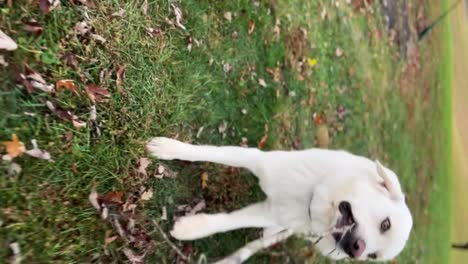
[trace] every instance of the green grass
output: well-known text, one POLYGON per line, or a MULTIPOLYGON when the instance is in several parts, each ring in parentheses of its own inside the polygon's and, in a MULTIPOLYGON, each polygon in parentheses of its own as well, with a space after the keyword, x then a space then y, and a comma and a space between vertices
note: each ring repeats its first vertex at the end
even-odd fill
MULTIPOLYGON (((446 170, 435 156, 434 140, 440 141, 441 131, 434 128, 443 118, 426 115, 437 98, 434 82, 429 82, 430 96, 422 100, 417 88, 410 95, 401 96, 399 86, 402 63, 394 54, 396 50, 384 36, 376 37, 383 27, 379 16, 357 14, 347 7, 335 8, 326 1, 295 1, 275 5, 262 1, 258 7, 247 1, 185 1, 179 5, 184 12, 186 33, 165 24, 165 17, 174 17, 167 1, 150 1, 148 15, 141 14, 141 2, 100 0, 99 8, 86 11, 68 4, 43 16, 35 5, 16 1, 11 9, 3 8, 0 22, 3 30, 17 41, 21 48, 5 57, 12 66, 1 69, 0 140, 5 141, 15 132, 30 148, 29 140, 33 138, 54 157, 54 163, 23 157, 14 160, 24 168, 19 177, 0 176, 1 229, 0 245, 19 242, 25 259, 40 262, 83 262, 125 259, 120 250, 125 243, 119 239, 110 245, 107 257, 103 248, 104 233, 113 227, 100 220, 86 198, 94 185, 100 193, 123 190, 128 196, 143 186, 156 190, 153 200, 138 205, 138 225, 150 233, 155 245, 149 257, 156 262, 172 263, 175 258, 169 256, 170 249, 147 220, 160 218, 163 205, 168 209, 169 221, 161 221, 165 231, 169 229, 177 205, 209 194, 200 188, 200 173, 208 171, 211 179, 224 172, 219 166, 174 162, 166 164, 180 173, 176 179, 139 179, 135 172, 139 158, 144 156, 144 142, 153 135, 176 136, 180 139, 202 144, 238 144, 244 136, 252 147, 266 134, 268 139, 265 149, 313 148, 316 128, 312 118, 314 112, 325 116, 332 140, 330 148, 338 148, 381 160, 398 172, 415 218, 415 229, 407 248, 397 261, 405 263, 424 262, 430 258, 426 251, 439 252, 439 242, 448 239, 440 229, 431 229, 429 207, 448 213, 438 195, 429 196, 432 190, 447 190, 443 180, 434 187, 432 179, 446 170), (52 115, 42 103, 46 98, 87 120, 91 103, 83 91, 86 83, 100 83, 99 75, 105 68, 115 73, 101 83, 113 94, 110 102, 97 104, 98 119, 102 124, 102 135, 94 141, 88 128, 79 130, 52 115), (52 83, 62 79, 74 79, 81 89, 79 96, 66 92, 57 93, 54 97, 42 93, 26 94, 13 78, 25 62, 52 83), (304 68, 303 81, 287 61, 300 43, 289 44, 288 39, 301 26, 307 33, 302 56, 318 60, 317 66, 304 68), (107 39, 106 43, 82 43, 73 32, 74 24, 87 16, 96 33, 107 39), (38 37, 27 35, 19 21, 33 17, 45 26, 44 33, 38 37), (122 64, 127 66, 124 86, 129 97, 120 96, 116 89, 115 70, 122 64), (63 58, 67 52, 80 56, 80 70, 88 80, 81 82, 79 70, 65 64, 63 58), (146 27, 162 27, 162 36, 150 37, 145 32, 146 27), (276 83, 266 69, 280 68, 282 82, 276 83), (72 143, 66 147, 62 136, 71 131, 74 136, 72 143), (191 52, 187 48, 188 35, 200 42, 200 47, 194 43, 191 52), (343 120, 337 118, 337 106, 349 112, 343 120), (222 17, 225 10, 236 14, 231 23, 222 17), (225 138, 217 130, 224 121, 228 124, 225 138), (111 15, 120 9, 127 10, 122 19, 111 15), (327 8, 328 20, 322 20, 319 13, 327 8), (280 22, 278 39, 274 32, 276 20, 280 22), (255 22, 254 32, 248 33, 249 21, 255 22), (344 56, 336 57, 336 48, 343 48, 344 56), (227 73, 222 69, 227 62, 233 69, 227 73), (258 78, 266 80, 266 88, 258 84, 258 78), (24 111, 36 113, 35 117, 23 115, 24 111), (425 235, 439 239, 420 239, 425 235), (197 138, 200 127, 205 127, 197 138)), ((212 260, 230 253, 258 235, 255 230, 241 230, 189 243, 177 243, 182 247, 192 246, 195 261, 203 254, 212 260)), ((232 209, 263 198, 254 177, 242 171, 237 182, 211 180, 210 185, 218 184, 232 190, 231 199, 209 204, 207 210, 232 209)), ((308 259, 321 263, 326 261, 314 255, 306 257, 309 245, 295 239, 252 258, 252 262, 262 263, 272 258, 280 262, 308 259)), ((0 259, 10 255, 6 245, 0 248, 0 259)), ((155 169, 158 161, 154 160, 149 169, 155 169)), ((5 171, 9 163, 3 162, 0 167, 5 171)))

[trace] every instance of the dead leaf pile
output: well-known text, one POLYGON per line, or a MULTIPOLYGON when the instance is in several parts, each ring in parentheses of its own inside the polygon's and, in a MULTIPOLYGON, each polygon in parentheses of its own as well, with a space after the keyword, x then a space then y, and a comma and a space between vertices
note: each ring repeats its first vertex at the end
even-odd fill
POLYGON ((143 263, 145 260, 145 256, 153 250, 154 244, 150 236, 147 231, 140 222, 143 220, 141 216, 137 214, 137 209, 139 201, 145 201, 150 199, 153 195, 152 190, 145 191, 139 196, 129 195, 124 202, 124 193, 119 191, 110 192, 104 195, 99 194, 93 189, 88 198, 90 203, 96 210, 102 219, 111 226, 117 235, 112 236, 112 232, 107 231, 105 234, 105 252, 110 244, 117 240, 124 244, 125 246, 122 252, 128 259, 132 263, 143 263))
POLYGON ((92 103, 100 103, 107 102, 110 97, 110 92, 106 89, 100 86, 93 84, 87 84, 85 88, 86 93, 90 99, 92 103))
POLYGON ((74 114, 69 110, 66 110, 60 107, 56 106, 51 102, 47 100, 46 104, 47 108, 52 112, 58 117, 63 120, 71 122, 72 124, 76 129, 80 129, 87 126, 86 122, 83 121, 79 119, 79 117, 74 114))
POLYGON ((54 86, 53 84, 48 84, 41 75, 37 72, 33 70, 27 65, 25 65, 25 72, 23 73, 19 73, 17 76, 17 82, 21 84, 26 90, 30 95, 35 89, 48 93, 51 93, 55 91, 54 86))

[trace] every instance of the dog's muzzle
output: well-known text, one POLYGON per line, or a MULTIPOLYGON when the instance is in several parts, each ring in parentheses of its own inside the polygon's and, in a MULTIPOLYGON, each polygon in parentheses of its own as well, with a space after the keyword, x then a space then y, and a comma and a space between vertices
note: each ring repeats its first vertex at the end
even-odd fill
POLYGON ((332 233, 332 235, 337 245, 347 254, 352 258, 358 258, 362 255, 364 251, 366 246, 365 241, 361 239, 356 237, 355 233, 357 225, 353 216, 351 204, 346 201, 341 201, 338 208, 341 216, 337 221, 335 228, 336 231, 332 233))

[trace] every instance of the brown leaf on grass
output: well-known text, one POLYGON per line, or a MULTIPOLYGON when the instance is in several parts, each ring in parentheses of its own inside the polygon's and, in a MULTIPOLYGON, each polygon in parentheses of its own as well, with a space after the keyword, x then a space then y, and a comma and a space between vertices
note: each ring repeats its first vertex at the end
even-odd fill
POLYGON ((88 198, 89 201, 97 211, 100 211, 101 209, 101 207, 98 201, 98 197, 99 197, 98 193, 93 189, 89 195, 88 198))
POLYGON ((60 5, 60 0, 39 0, 39 6, 41 10, 44 14, 46 14, 56 8, 60 5))
POLYGON ((202 189, 206 189, 208 184, 208 176, 209 176, 207 172, 203 172, 201 175, 201 187, 202 189))
POLYGON ((102 44, 106 42, 107 40, 105 38, 98 34, 91 34, 91 38, 95 40, 96 42, 100 42, 102 44))
POLYGON ((21 174, 22 169, 20 165, 14 162, 11 162, 8 167, 8 176, 12 177, 13 176, 17 176, 21 174))
POLYGON ((183 19, 183 15, 181 9, 177 7, 173 4, 171 4, 172 9, 173 8, 176 21, 175 20, 175 25, 184 30, 186 30, 185 26, 182 23, 183 19))
POLYGON ((67 79, 63 80, 60 80, 56 82, 56 87, 58 93, 62 88, 75 93, 78 93, 78 88, 74 81, 72 80, 67 79))
POLYGON ((11 138, 12 138, 12 141, 10 141, 2 142, 6 149, 7 154, 3 155, 3 159, 10 160, 23 154, 26 150, 24 143, 20 141, 16 134, 13 134, 11 138))
POLYGON ((337 57, 339 57, 343 56, 344 52, 340 47, 338 47, 336 48, 336 52, 335 52, 337 57))
POLYGON ((93 103, 97 103, 106 102, 110 96, 110 94, 106 89, 94 84, 88 84, 85 88, 85 90, 88 96, 93 103))
POLYGON ((34 147, 30 150, 25 151, 26 154, 33 157, 40 159, 47 160, 51 160, 51 156, 49 152, 44 151, 40 149, 39 148, 35 139, 32 139, 31 142, 33 146, 34 147))
POLYGON ((153 192, 150 188, 149 190, 143 192, 140 197, 141 200, 146 201, 150 200, 153 196, 153 192))
POLYGON ((142 12, 144 16, 147 16, 148 14, 148 0, 144 0, 144 1, 141 7, 142 12))
POLYGON ((125 72, 126 66, 124 65, 119 65, 119 66, 116 73, 116 82, 117 90, 121 95, 126 97, 127 95, 126 91, 124 89, 123 85, 125 76, 125 72))
POLYGON ((30 20, 24 23, 24 29, 28 32, 34 35, 40 35, 43 31, 44 30, 41 24, 35 20, 33 19, 30 20))
POLYGON ((87 34, 91 30, 91 26, 88 25, 86 21, 81 21, 76 23, 74 28, 76 33, 83 36, 87 34))
POLYGON ((231 22, 232 20, 232 13, 230 12, 224 12, 223 18, 224 17, 227 21, 231 22))
POLYGON ((264 135, 258 143, 257 145, 259 149, 260 149, 264 148, 268 140, 268 135, 264 135))
POLYGON ((139 256, 135 254, 132 250, 128 248, 124 248, 122 251, 125 255, 129 261, 130 263, 135 264, 143 263, 145 259, 145 254, 139 256))
POLYGON ((151 163, 150 159, 145 157, 139 159, 139 166, 137 170, 137 171, 140 175, 147 176, 147 168, 151 163))
POLYGON ((258 81, 258 82, 260 86, 265 88, 266 86, 267 88, 267 85, 265 81, 265 80, 260 78, 258 81))
POLYGON ((85 127, 86 127, 86 122, 81 121, 78 117, 79 116, 74 115, 71 111, 63 109, 59 107, 54 105, 51 101, 46 101, 46 105, 50 111, 57 115, 60 119, 64 120, 69 121, 72 123, 75 128, 79 129, 85 127))
POLYGON ((63 55, 63 59, 66 65, 70 66, 76 69, 79 69, 79 64, 78 57, 74 54, 70 52, 66 52, 64 56, 63 55))
POLYGON ((149 28, 145 28, 145 32, 151 37, 158 37, 162 35, 162 32, 161 28, 157 27, 156 28, 148 27, 149 28))
POLYGON ((17 49, 17 45, 15 41, 14 41, 7 35, 1 30, 0 31, 0 49, 8 50, 10 51, 15 50, 17 49))
POLYGON ((253 33, 255 29, 255 22, 254 20, 250 20, 249 22, 248 29, 248 33, 249 35, 253 33))
POLYGON ((52 84, 47 84, 47 83, 38 72, 33 71, 28 65, 25 65, 25 73, 19 73, 17 76, 17 82, 22 84, 25 88, 28 93, 31 93, 36 89, 40 90, 47 93, 50 93, 54 91, 54 85, 52 84))
POLYGON ((107 230, 105 233, 104 245, 105 247, 112 243, 114 241, 119 237, 117 236, 109 236, 113 233, 112 232, 111 230, 107 230))
POLYGON ((110 204, 123 204, 122 199, 124 193, 121 191, 111 191, 104 195, 103 196, 99 195, 98 200, 101 202, 99 203, 110 204))
POLYGON ((277 68, 267 68, 266 71, 273 76, 273 78, 274 82, 279 83, 281 78, 281 72, 279 67, 275 67, 277 68))

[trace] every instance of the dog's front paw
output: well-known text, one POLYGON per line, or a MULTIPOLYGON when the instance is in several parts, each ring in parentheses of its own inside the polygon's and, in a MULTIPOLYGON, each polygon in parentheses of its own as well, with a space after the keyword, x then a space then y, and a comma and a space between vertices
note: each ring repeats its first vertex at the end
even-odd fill
POLYGON ((211 234, 209 226, 209 215, 203 214, 197 214, 195 215, 182 217, 175 223, 173 229, 169 232, 173 237, 179 240, 193 240, 201 238, 207 236, 211 234))
POLYGON ((156 137, 147 142, 146 148, 151 154, 161 159, 168 160, 176 159, 180 158, 181 153, 183 153, 186 144, 177 140, 172 139, 164 137, 156 137))

